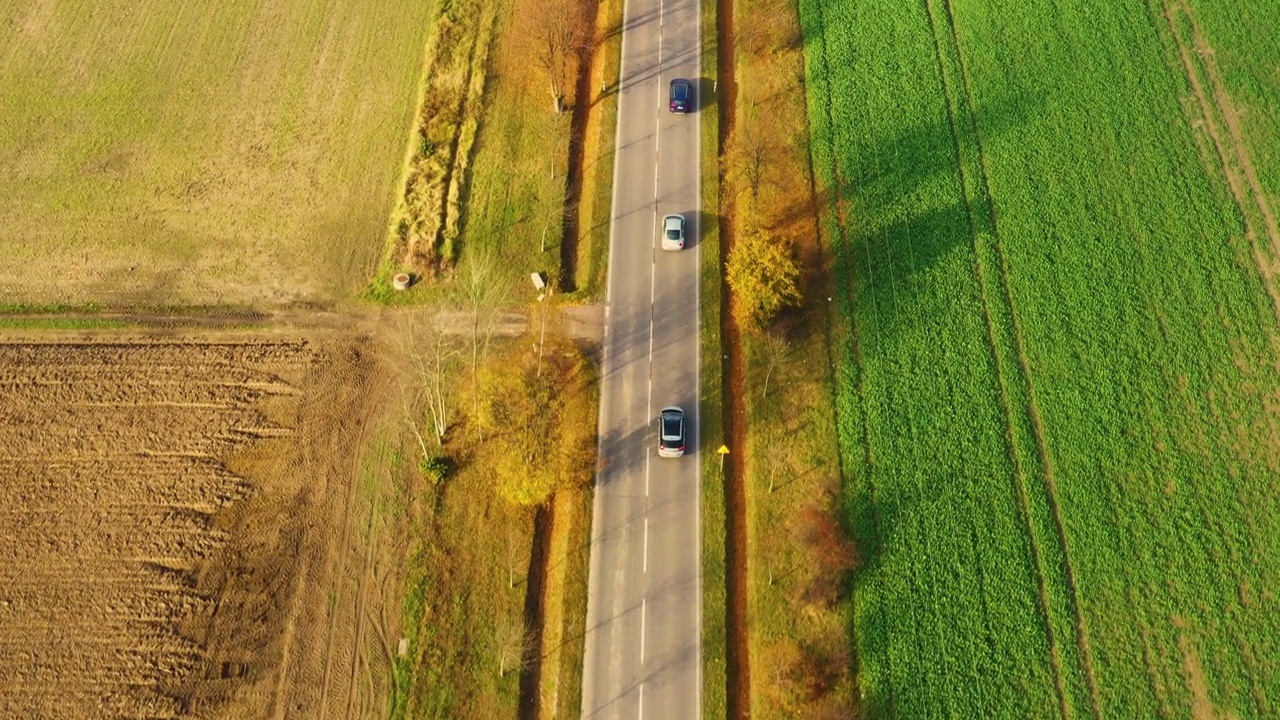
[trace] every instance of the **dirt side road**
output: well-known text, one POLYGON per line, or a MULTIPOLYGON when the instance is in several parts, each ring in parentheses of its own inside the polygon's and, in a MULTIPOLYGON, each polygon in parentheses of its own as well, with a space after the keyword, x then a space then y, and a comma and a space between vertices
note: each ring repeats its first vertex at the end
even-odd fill
POLYGON ((177 337, 98 340, 43 332, 44 341, 0 343, 0 718, 345 717, 385 714, 373 701, 385 670, 397 607, 383 608, 381 588, 391 587, 387 523, 373 512, 389 483, 376 458, 362 456, 387 386, 372 340, 353 331, 315 330, 289 337, 279 331, 202 333, 200 339, 177 337))

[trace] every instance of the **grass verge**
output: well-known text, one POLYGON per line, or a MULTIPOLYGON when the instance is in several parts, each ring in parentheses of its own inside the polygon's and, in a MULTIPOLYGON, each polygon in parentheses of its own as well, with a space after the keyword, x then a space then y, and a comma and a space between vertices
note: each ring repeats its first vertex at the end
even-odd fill
POLYGON ((126 320, 107 319, 87 317, 0 317, 0 328, 20 330, 40 329, 59 330, 92 329, 111 329, 136 327, 137 325, 126 320))
MULTIPOLYGON (((702 711, 705 718, 727 717, 726 574, 726 509, 721 460, 715 451, 724 441, 721 417, 723 410, 723 371, 721 337, 721 262, 719 225, 718 221, 704 223, 699 243, 700 339, 700 407, 702 478, 701 498, 702 578, 702 711)), ((716 112, 703 111, 701 117, 700 143, 701 209, 704 217, 719 219, 720 214, 719 145, 719 118, 716 112)), ((718 75, 717 0, 701 0, 701 72, 703 78, 717 79, 718 75)))
POLYGON ((578 718, 581 713, 581 704, 592 508, 592 489, 586 489, 557 492, 554 501, 550 555, 545 587, 546 603, 544 608, 541 686, 539 690, 540 717, 544 720, 578 718))
POLYGON ((743 334, 743 408, 745 444, 742 454, 746 500, 749 686, 745 691, 751 715, 762 717, 847 717, 855 712, 852 660, 846 633, 850 609, 844 585, 855 554, 841 525, 841 474, 836 436, 828 326, 830 288, 829 255, 819 237, 817 198, 801 189, 812 189, 799 21, 794 4, 774 0, 747 0, 736 3, 734 46, 737 106, 724 182, 736 201, 735 229, 745 230, 753 223, 795 247, 803 269, 801 307, 784 313, 763 335, 743 334))

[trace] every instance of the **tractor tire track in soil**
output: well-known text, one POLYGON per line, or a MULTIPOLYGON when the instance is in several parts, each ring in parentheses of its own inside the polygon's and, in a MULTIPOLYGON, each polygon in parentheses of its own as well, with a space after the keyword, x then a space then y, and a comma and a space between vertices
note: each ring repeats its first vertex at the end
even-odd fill
POLYGON ((353 658, 350 676, 348 680, 348 693, 344 718, 366 717, 368 708, 356 708, 357 690, 361 666, 367 662, 362 651, 365 643, 364 632, 368 591, 372 573, 374 548, 373 533, 377 515, 375 503, 371 502, 365 535, 366 551, 360 573, 356 595, 354 640, 352 646, 353 658))
MULTIPOLYGON (((285 337, 279 331, 220 334, 219 339, 171 337, 13 341, 0 344, 0 468, 7 501, 0 509, 0 681, 0 717, 316 717, 327 690, 318 681, 327 659, 327 634, 347 637, 348 627, 328 624, 326 600, 335 572, 333 538, 349 493, 349 454, 361 419, 375 411, 378 381, 356 361, 361 341, 344 336, 285 337)), ((327 692, 349 696, 346 680, 327 692)))
MULTIPOLYGON (((330 537, 328 549, 330 556, 342 559, 333 561, 338 573, 323 584, 333 588, 332 598, 328 604, 325 660, 321 684, 321 705, 318 717, 322 720, 328 715, 329 701, 345 686, 345 697, 342 701, 343 718, 366 717, 369 709, 356 707, 362 666, 368 671, 365 626, 367 619, 368 588, 373 574, 374 554, 377 543, 374 530, 378 518, 376 497, 364 497, 354 489, 351 479, 366 480, 369 470, 362 466, 359 458, 351 457, 348 462, 347 482, 330 483, 332 493, 342 493, 342 529, 339 540, 336 534, 330 537), (357 524, 364 515, 356 511, 360 499, 368 500, 369 507, 364 534, 357 533, 357 524), (338 689, 334 689, 334 664, 344 671, 338 689)), ((361 392, 376 392, 370 381, 369 362, 360 350, 351 353, 341 381, 344 387, 361 388, 361 392)), ((367 406, 353 423, 352 434, 358 438, 352 446, 361 448, 372 448, 368 429, 377 425, 367 406)), ((378 457, 378 467, 386 467, 385 458, 378 457)), ((326 448, 325 454, 338 453, 338 448, 326 448)), ((360 345, 368 344, 369 338, 361 338, 360 345)))
POLYGON ((939 80, 946 98, 946 112, 956 153, 957 171, 964 196, 968 229, 975 256, 975 274, 979 284, 988 345, 996 373, 1001 407, 1006 422, 1006 449, 1015 472, 1013 484, 1035 571, 1038 600, 1044 620, 1060 713, 1065 719, 1073 715, 1058 633, 1054 631, 1050 582, 1045 573, 1052 561, 1038 538, 1027 482, 1030 475, 1039 476, 1051 524, 1064 578, 1064 591, 1080 658, 1079 669, 1086 681, 1092 717, 1102 717, 1101 703, 1086 626, 1080 607, 1078 587, 1070 557, 1065 525, 1060 511, 1054 473, 1034 392, 1021 329, 1009 283, 1009 272, 992 199, 982 140, 972 102, 973 95, 958 35, 951 0, 926 0, 938 64, 939 80), (1038 469, 1023 461, 1017 445, 1027 442, 1018 428, 1028 429, 1038 469), (948 77, 946 52, 954 53, 955 78, 948 77), (940 28, 937 17, 939 4, 944 28, 940 28), (1013 362, 1003 356, 1011 350, 1013 362), (991 283, 987 275, 994 274, 996 282, 991 283))
MULTIPOLYGON (((719 226, 721 241, 721 334, 725 355, 722 371, 723 433, 733 451, 726 457, 723 467, 723 481, 726 500, 726 671, 727 713, 730 720, 746 720, 751 716, 749 638, 747 629, 749 577, 748 573, 746 475, 742 459, 745 448, 745 383, 741 334, 732 316, 733 299, 725 268, 734 247, 735 212, 733 198, 723 198, 719 226)), ((719 118, 718 157, 722 157, 734 127, 737 95, 733 14, 733 0, 717 0, 717 48, 719 76, 719 118)))
MULTIPOLYGON (((1235 103, 1227 92, 1217 68, 1213 48, 1201 32, 1190 7, 1184 0, 1175 0, 1164 5, 1164 14, 1185 75, 1200 111, 1200 118, 1187 118, 1194 125, 1203 125, 1220 163, 1220 169, 1243 222, 1245 236, 1277 319, 1280 319, 1280 226, 1257 176, 1256 168, 1244 137, 1235 103), (1186 37, 1179 26, 1179 16, 1186 23, 1190 37, 1186 37), (1267 240, 1265 247, 1259 236, 1259 225, 1267 240)), ((1212 168, 1205 168, 1210 174, 1214 174, 1212 168)))

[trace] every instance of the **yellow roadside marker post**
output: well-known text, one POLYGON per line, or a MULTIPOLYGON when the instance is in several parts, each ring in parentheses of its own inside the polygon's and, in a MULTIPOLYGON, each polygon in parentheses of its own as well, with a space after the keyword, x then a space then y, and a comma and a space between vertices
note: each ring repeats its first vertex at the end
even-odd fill
POLYGON ((725 445, 722 444, 717 451, 719 455, 720 459, 720 472, 723 477, 723 468, 725 456, 729 453, 729 448, 725 445))

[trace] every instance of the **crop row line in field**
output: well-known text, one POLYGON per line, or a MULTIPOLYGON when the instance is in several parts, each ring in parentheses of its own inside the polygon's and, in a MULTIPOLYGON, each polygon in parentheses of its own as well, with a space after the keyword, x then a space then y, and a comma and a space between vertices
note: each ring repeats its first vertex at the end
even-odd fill
POLYGON ((1214 51, 1200 30, 1186 0, 1160 0, 1164 16, 1181 65, 1181 70, 1189 85, 1200 112, 1200 118, 1187 118, 1191 124, 1204 127, 1221 167, 1221 172, 1243 221, 1245 235, 1277 319, 1280 320, 1280 285, 1276 260, 1280 255, 1280 226, 1257 176, 1256 168, 1243 136, 1235 105, 1226 91, 1214 58, 1214 51), (1264 246, 1259 236, 1259 226, 1269 242, 1264 246))
POLYGON ((1038 600, 1044 623, 1059 710, 1063 718, 1071 718, 1073 702, 1079 695, 1075 680, 1082 675, 1088 696, 1083 699, 1095 719, 1102 715, 1085 622, 1084 624, 1051 462, 1036 401, 1021 329, 1009 283, 1009 268, 1003 251, 970 82, 950 0, 925 0, 950 132, 955 150, 956 170, 962 189, 966 220, 974 254, 974 272, 981 293, 983 323, 996 377, 1000 405, 1005 419, 1005 444, 1014 472, 1011 478, 1035 573, 1038 600))

